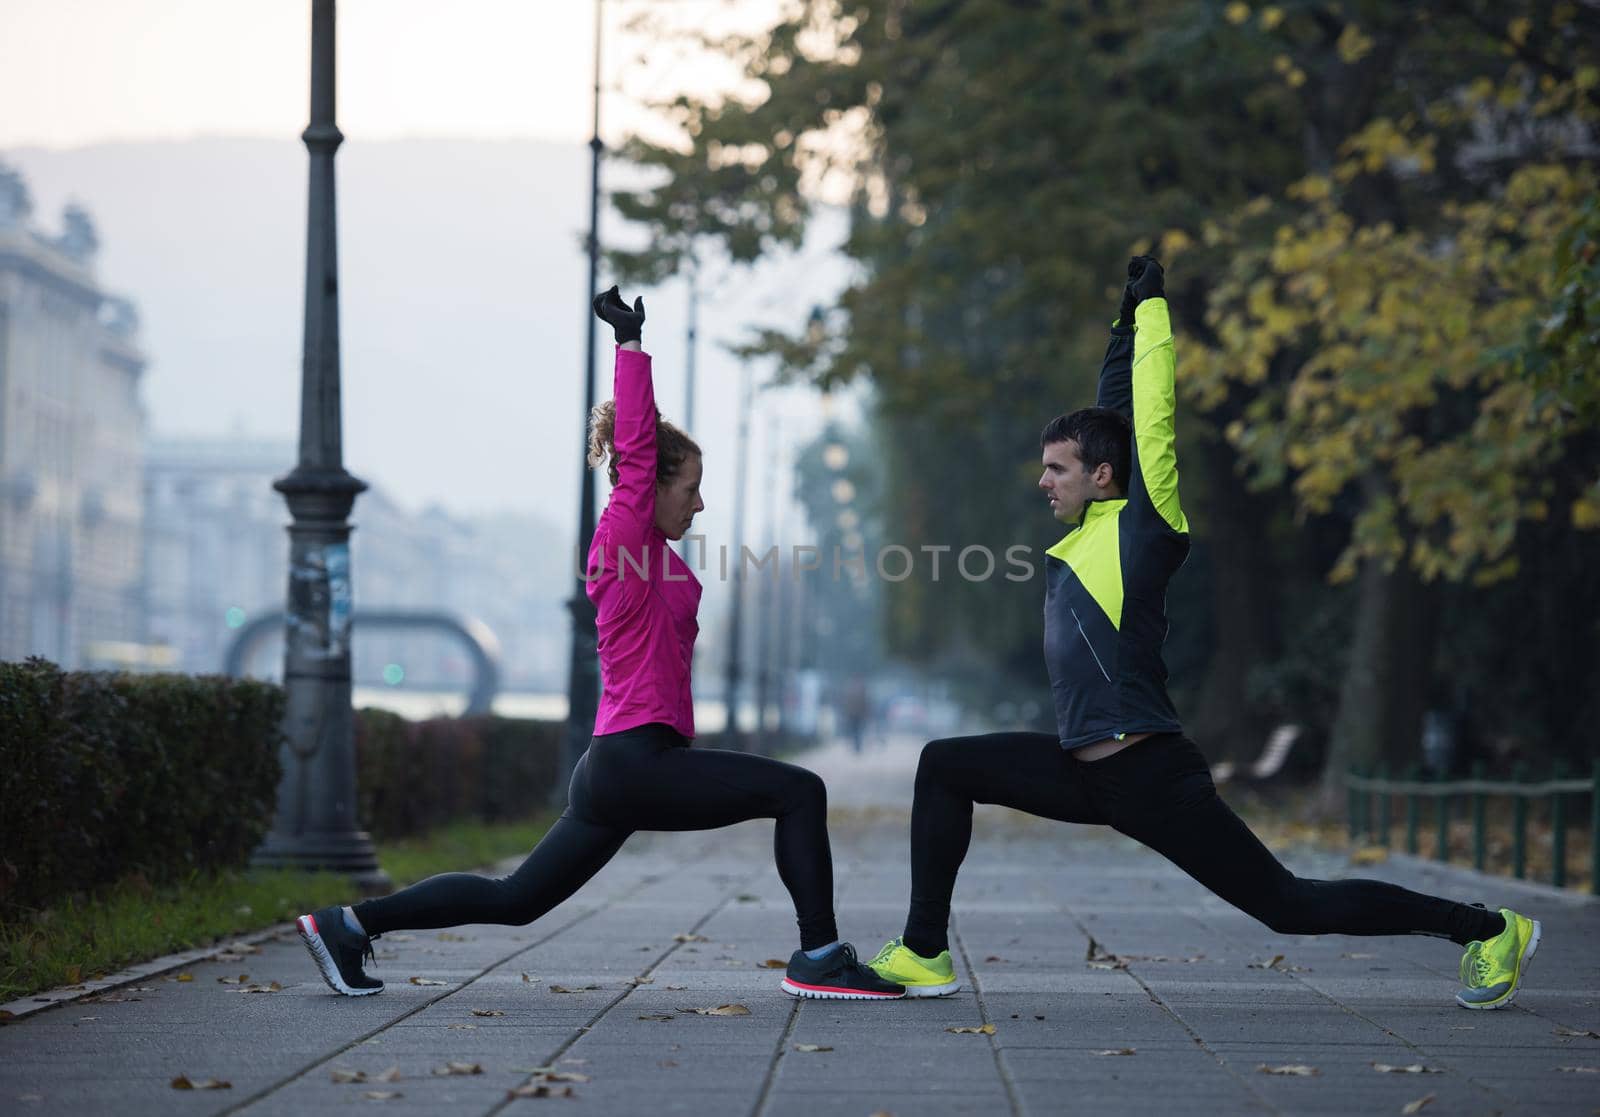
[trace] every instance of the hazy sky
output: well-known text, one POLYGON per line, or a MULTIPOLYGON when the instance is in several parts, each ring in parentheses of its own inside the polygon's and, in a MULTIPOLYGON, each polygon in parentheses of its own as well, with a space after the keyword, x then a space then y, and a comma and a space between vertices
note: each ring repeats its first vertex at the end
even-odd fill
MULTIPOLYGON (((307 120, 310 0, 0 0, 0 126, 0 147, 68 147, 109 140, 167 139, 209 135, 282 137, 296 135, 307 120)), ((348 137, 370 140, 418 136, 584 140, 590 131, 594 0, 342 0, 339 4, 339 122, 348 137)), ((779 0, 604 0, 604 134, 614 139, 646 122, 638 101, 679 89, 725 88, 731 76, 726 66, 709 59, 670 56, 631 24, 643 15, 711 28, 769 23, 779 0)))

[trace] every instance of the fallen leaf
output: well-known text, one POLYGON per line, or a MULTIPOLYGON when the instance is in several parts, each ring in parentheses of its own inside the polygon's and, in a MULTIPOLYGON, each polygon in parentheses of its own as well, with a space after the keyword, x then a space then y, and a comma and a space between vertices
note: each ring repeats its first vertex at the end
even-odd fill
POLYGON ((742 1004, 733 1003, 710 1007, 680 1007, 678 1011, 691 1013, 696 1015, 728 1017, 733 1016, 747 1016, 752 1014, 748 1007, 742 1004))
POLYGON ((652 984, 656 981, 654 977, 635 977, 628 980, 634 987, 645 985, 652 984))
POLYGON ((666 1014, 657 1013, 653 1014, 642 1014, 637 1017, 639 1020, 659 1022, 664 1022, 674 1020, 675 1016, 671 1014, 666 1014))
POLYGON ((1127 970, 1128 962, 1121 959, 1108 960, 1102 959, 1094 959, 1086 963, 1089 968, 1111 971, 1127 970))
POLYGON ((985 963, 1002 963, 1006 960, 997 955, 990 955, 985 958, 985 963))
POLYGON ((339 1084, 364 1083, 368 1080, 365 1071, 336 1068, 331 1071, 331 1081, 339 1084))
POLYGON ((449 942, 462 942, 471 941, 468 937, 453 933, 448 931, 443 931, 436 936, 438 941, 449 942))
POLYGON ((1416 1114, 1436 1099, 1436 1095, 1431 1093, 1408 1103, 1402 1108, 1401 1113, 1406 1117, 1416 1114))
POLYGON ((375 1076, 375 1081, 390 1083, 401 1080, 403 1076, 398 1065, 389 1068, 375 1076))
POLYGON ((1037 1021, 1042 1021, 1046 1019, 1046 1016, 1043 1014, 1035 1014, 1033 1018, 1037 1021))
POLYGON ((590 1076, 582 1073, 569 1071, 549 1071, 542 1074, 542 1080, 546 1082, 563 1082, 586 1083, 591 1080, 590 1076))
POLYGON ((1553 1035, 1564 1037, 1571 1037, 1600 1039, 1600 1033, 1592 1030, 1581 1030, 1558 1027, 1553 1030, 1553 1035))
POLYGON ((510 1099, 531 1098, 564 1097, 575 1097, 572 1086, 554 1086, 543 1084, 528 1084, 511 1089, 506 1096, 510 1099))
POLYGON ((683 991, 689 988, 685 985, 679 984, 670 984, 664 987, 668 991, 683 991))
POLYGON ((392 942, 409 942, 414 941, 415 937, 414 935, 403 933, 389 933, 384 935, 385 939, 392 942))
POLYGON ((177 975, 175 979, 177 982, 184 983, 193 982, 193 974, 185 972, 177 975))
POLYGON ((447 1028, 451 1030, 472 1030, 477 1029, 478 1025, 469 1023, 452 1023, 447 1025, 447 1028))
POLYGON ((242 973, 235 977, 220 977, 216 979, 218 983, 233 985, 242 985, 248 982, 249 975, 246 973, 242 973))
POLYGON ((472 1015, 476 1017, 503 1017, 507 1014, 501 1010, 485 1009, 475 1009, 471 1010, 472 1015))
POLYGON ((673 941, 681 943, 708 942, 708 938, 700 934, 684 932, 673 935, 673 941))
POLYGON ((399 1091, 385 1091, 374 1090, 370 1091, 364 1091, 362 1096, 366 1099, 377 1101, 387 1101, 402 1097, 403 1093, 399 1091))
POLYGON ((1094 1052, 1095 1055, 1102 1056, 1131 1056, 1136 1054, 1136 1048, 1125 1047, 1124 1048, 1099 1050, 1094 1052))
POLYGON ((805 1043, 795 1045, 795 1050, 804 1053, 811 1053, 830 1052, 835 1049, 831 1046, 805 1043))
POLYGON ((1384 863, 1389 859, 1389 851, 1385 846, 1369 845, 1358 848, 1351 852, 1349 860, 1352 865, 1370 865, 1384 863))
POLYGON ((776 958, 769 958, 759 963, 760 967, 772 969, 786 969, 788 964, 784 961, 776 958))
POLYGON ((1379 1073, 1418 1074, 1431 1074, 1444 1073, 1439 1069, 1426 1066, 1422 1064, 1392 1065, 1374 1062, 1372 1065, 1374 1070, 1379 1073))
POLYGON ((1304 1065, 1287 1065, 1273 1066, 1262 1064, 1257 1067, 1258 1072, 1271 1075, 1311 1077, 1320 1075, 1320 1070, 1315 1067, 1304 1065))
POLYGON ((558 984, 553 984, 548 987, 551 993, 560 994, 573 994, 585 991, 597 990, 600 987, 596 984, 591 984, 573 987, 570 987, 558 984))
POLYGON ((246 994, 275 993, 281 991, 284 987, 279 983, 274 981, 266 985, 253 984, 230 990, 229 992, 246 994))
POLYGON ((431 1073, 436 1076, 459 1076, 478 1075, 484 1073, 481 1064, 461 1061, 449 1061, 444 1066, 435 1068, 431 1073))
POLYGON ((449 983, 445 981, 417 976, 413 976, 408 979, 410 984, 418 986, 444 986, 449 983))
POLYGON ((944 1029, 948 1032, 956 1034, 971 1034, 994 1035, 996 1030, 994 1024, 984 1024, 979 1026, 951 1026, 944 1029))
POLYGON ((1247 964, 1247 968, 1264 969, 1272 969, 1278 967, 1284 960, 1284 955, 1279 954, 1275 956, 1267 962, 1253 961, 1247 964))
POLYGON ((233 1088, 231 1082, 209 1078, 195 1080, 181 1074, 171 1080, 170 1085, 172 1089, 187 1090, 205 1090, 228 1089, 233 1088))
POLYGON ((1600 1067, 1586 1066, 1561 1066, 1556 1069, 1561 1072, 1583 1074, 1600 1074, 1600 1067))
POLYGON ((525 971, 521 973, 521 981, 524 983, 538 983, 542 981, 542 979, 525 971))

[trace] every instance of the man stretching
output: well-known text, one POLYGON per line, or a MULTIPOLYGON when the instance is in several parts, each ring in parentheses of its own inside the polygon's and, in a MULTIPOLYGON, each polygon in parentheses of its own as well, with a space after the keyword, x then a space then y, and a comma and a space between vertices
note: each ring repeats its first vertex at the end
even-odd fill
POLYGON ((887 943, 871 964, 885 980, 904 985, 908 996, 939 996, 959 989, 946 939, 953 886, 970 841, 973 802, 999 804, 1065 822, 1108 825, 1163 855, 1219 896, 1281 934, 1434 935, 1464 946, 1457 1003, 1468 1009, 1492 1009, 1510 1003, 1540 939, 1540 923, 1504 908, 1496 912, 1371 880, 1324 881, 1296 877, 1281 864, 1219 797, 1198 747, 1185 736, 1167 692, 1161 650, 1168 628, 1164 604, 1169 581, 1189 551, 1189 526, 1179 502, 1174 435, 1175 361, 1162 267, 1151 257, 1135 257, 1100 375, 1097 405, 1052 419, 1041 435, 1043 470, 1039 485, 1068 534, 1047 552, 1044 651, 1055 704, 1058 735, 1012 732, 932 741, 920 754, 911 824, 912 898, 903 936, 887 943))

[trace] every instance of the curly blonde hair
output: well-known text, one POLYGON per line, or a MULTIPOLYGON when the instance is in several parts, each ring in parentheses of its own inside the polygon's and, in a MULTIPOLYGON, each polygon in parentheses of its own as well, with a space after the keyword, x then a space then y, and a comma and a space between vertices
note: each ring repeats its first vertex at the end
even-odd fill
MULTIPOLYGON (((614 432, 616 415, 615 400, 608 400, 593 409, 590 415, 587 462, 592 469, 604 464, 613 487, 619 482, 614 432)), ((690 455, 702 456, 701 448, 688 434, 662 418, 657 410, 656 444, 657 448, 657 484, 669 482, 690 455)))

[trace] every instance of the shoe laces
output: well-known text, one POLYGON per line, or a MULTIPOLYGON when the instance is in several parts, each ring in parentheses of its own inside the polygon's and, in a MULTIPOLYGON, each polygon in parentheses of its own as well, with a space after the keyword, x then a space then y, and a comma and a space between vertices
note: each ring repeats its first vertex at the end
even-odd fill
POLYGON ((1494 968, 1493 960, 1481 951, 1471 956, 1469 962, 1475 986, 1482 987, 1487 985, 1494 968))
POLYGON ((902 939, 896 938, 888 941, 871 961, 870 965, 875 967, 888 961, 898 947, 902 945, 902 939))

